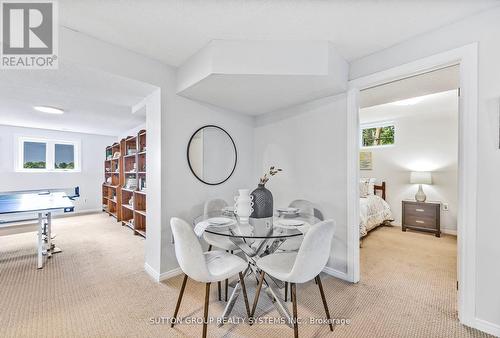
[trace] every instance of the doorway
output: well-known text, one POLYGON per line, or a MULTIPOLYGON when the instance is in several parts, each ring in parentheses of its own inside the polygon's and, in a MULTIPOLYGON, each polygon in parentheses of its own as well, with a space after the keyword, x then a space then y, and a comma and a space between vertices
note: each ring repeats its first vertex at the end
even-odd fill
POLYGON ((458 310, 460 323, 470 326, 474 326, 475 310, 475 265, 476 249, 475 245, 477 173, 476 155, 477 149, 477 74, 478 70, 477 57, 477 44, 473 44, 422 59, 387 70, 350 81, 349 86, 347 108, 348 113, 347 124, 348 141, 347 145, 348 163, 347 167, 348 187, 348 213, 347 217, 348 225, 348 277, 351 282, 359 282, 360 278, 359 217, 359 123, 360 91, 366 89, 454 65, 458 65, 460 70, 459 126, 458 183, 458 203, 457 228, 458 244, 457 248, 458 310))

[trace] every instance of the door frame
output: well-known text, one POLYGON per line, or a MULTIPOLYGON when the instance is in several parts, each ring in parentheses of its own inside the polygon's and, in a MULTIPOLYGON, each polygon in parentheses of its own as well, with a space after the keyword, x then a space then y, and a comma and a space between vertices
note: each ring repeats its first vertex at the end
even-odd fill
POLYGON ((475 310, 476 300, 476 248, 477 204, 476 200, 477 192, 477 137, 478 101, 478 43, 473 43, 465 46, 434 55, 349 81, 347 97, 347 222, 347 273, 349 281, 356 283, 360 280, 359 216, 359 102, 359 92, 364 89, 449 66, 459 64, 460 73, 458 174, 457 251, 458 307, 458 316, 461 323, 475 328, 476 316, 475 310))

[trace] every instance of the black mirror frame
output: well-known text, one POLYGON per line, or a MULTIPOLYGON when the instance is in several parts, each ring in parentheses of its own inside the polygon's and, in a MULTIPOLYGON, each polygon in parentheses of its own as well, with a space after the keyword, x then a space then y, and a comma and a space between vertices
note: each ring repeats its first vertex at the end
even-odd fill
POLYGON ((204 125, 196 130, 192 135, 188 143, 187 148, 187 159, 189 167, 194 176, 201 182, 207 185, 209 185, 213 186, 222 184, 228 180, 233 174, 236 168, 236 167, 238 160, 238 154, 236 146, 234 141, 230 134, 224 129, 218 126, 214 125, 204 125), (235 160, 234 165, 230 174, 223 180, 219 182, 214 183, 210 183, 203 180, 197 176, 192 167, 189 156, 189 151, 191 143, 195 135, 202 129, 210 127, 216 128, 221 130, 228 136, 232 143, 235 153, 235 160))

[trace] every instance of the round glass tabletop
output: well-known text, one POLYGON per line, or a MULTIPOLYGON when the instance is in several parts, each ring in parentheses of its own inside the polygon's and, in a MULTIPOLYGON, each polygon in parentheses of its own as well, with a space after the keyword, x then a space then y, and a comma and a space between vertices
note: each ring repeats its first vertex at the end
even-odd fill
POLYGON ((310 214, 301 213, 294 215, 282 215, 273 217, 273 222, 266 222, 261 219, 252 219, 245 221, 231 212, 220 211, 212 211, 207 214, 196 217, 193 221, 194 227, 201 222, 208 222, 205 233, 221 236, 245 239, 274 239, 295 237, 304 235, 311 226, 321 221, 321 220, 310 214))

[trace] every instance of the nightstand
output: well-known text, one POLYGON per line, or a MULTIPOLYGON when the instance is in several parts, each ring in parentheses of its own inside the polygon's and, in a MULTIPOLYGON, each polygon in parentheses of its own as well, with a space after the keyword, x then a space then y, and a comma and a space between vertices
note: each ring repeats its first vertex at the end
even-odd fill
POLYGON ((440 237, 440 208, 441 204, 438 202, 421 202, 406 200, 402 201, 402 231, 406 231, 407 227, 409 229, 430 232, 434 233, 436 237, 440 237))

